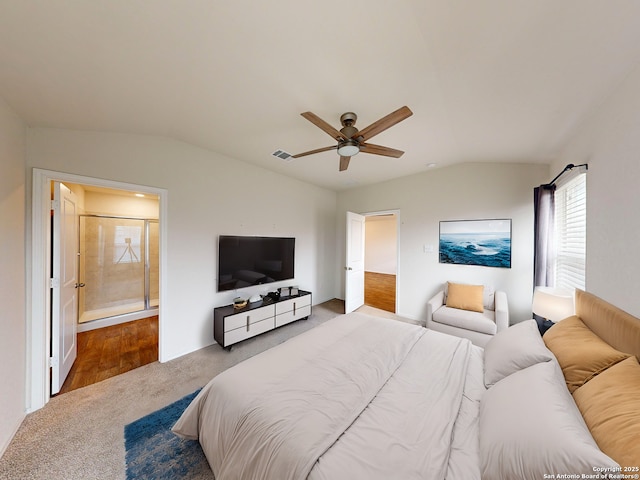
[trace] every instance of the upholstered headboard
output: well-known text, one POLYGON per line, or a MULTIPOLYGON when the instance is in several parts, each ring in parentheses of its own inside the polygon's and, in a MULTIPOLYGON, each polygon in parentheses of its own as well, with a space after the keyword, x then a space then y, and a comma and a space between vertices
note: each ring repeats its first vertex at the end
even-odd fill
POLYGON ((620 351, 634 355, 640 360, 640 319, 637 318, 592 294, 576 288, 575 299, 576 315, 598 336, 614 348, 620 351))

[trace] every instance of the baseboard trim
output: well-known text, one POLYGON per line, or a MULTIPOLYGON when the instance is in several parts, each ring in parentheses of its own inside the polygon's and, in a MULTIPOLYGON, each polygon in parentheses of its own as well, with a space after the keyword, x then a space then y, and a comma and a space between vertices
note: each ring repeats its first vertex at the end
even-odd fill
POLYGON ((19 429, 26 417, 26 413, 23 413, 19 418, 19 419, 12 430, 8 438, 0 447, 0 458, 2 457, 8 448, 19 429))

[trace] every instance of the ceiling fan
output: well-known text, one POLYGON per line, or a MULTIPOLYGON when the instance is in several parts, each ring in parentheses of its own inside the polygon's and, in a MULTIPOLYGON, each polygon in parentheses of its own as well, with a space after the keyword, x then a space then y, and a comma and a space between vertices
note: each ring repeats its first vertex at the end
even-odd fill
POLYGON ((405 152, 399 150, 374 144, 366 143, 369 139, 414 114, 406 105, 378 120, 362 130, 358 130, 355 126, 357 115, 352 112, 345 113, 339 118, 343 128, 338 130, 311 112, 303 112, 302 116, 327 133, 337 141, 337 145, 325 147, 293 155, 293 159, 330 150, 336 150, 340 156, 339 171, 347 170, 351 157, 360 152, 398 158, 405 152))

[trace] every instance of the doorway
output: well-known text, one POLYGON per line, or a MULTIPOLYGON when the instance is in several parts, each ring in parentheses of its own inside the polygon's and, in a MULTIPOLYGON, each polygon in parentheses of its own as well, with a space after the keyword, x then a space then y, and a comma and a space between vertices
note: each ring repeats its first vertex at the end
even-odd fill
MULTIPOLYGON (((29 363, 28 370, 30 391, 28 393, 27 411, 31 412, 43 407, 51 397, 51 366, 54 361, 49 356, 52 341, 51 316, 51 295, 52 281, 49 272, 53 257, 51 249, 51 183, 56 181, 100 188, 106 188, 156 196, 158 203, 159 232, 158 237, 159 252, 158 259, 159 268, 158 272, 159 298, 163 298, 166 291, 166 279, 162 272, 166 271, 166 234, 167 191, 162 189, 40 169, 34 168, 32 187, 32 214, 31 259, 28 297, 32 299, 30 303, 31 313, 28 328, 28 349, 29 363)), ((162 343, 163 339, 163 309, 161 303, 157 309, 158 321, 158 360, 163 361, 162 343)))
MULTIPOLYGON (((112 377, 157 360, 157 317, 159 300, 158 199, 156 195, 84 185, 51 181, 54 195, 52 254, 53 265, 59 264, 58 257, 72 257, 74 268, 74 305, 63 312, 56 308, 61 290, 52 287, 52 345, 51 358, 61 360, 52 362, 51 394, 64 393, 112 377), (66 229, 74 235, 57 234, 57 218, 64 213, 56 196, 57 191, 68 192, 73 200, 75 216, 69 220, 74 223, 73 228, 66 229), (74 347, 73 355, 61 350, 56 343, 57 337, 74 347), (73 319, 65 318, 73 312, 73 319)), ((60 272, 54 269, 51 279, 60 277, 60 272)))
POLYGON ((364 304, 384 309, 392 313, 397 313, 397 308, 399 268, 398 263, 399 225, 399 210, 368 213, 363 215, 348 211, 346 213, 345 289, 345 313, 350 313, 364 304), (367 290, 369 291, 369 301, 366 300, 367 290), (367 276, 371 280, 365 285, 367 276))
POLYGON ((398 250, 398 214, 393 212, 365 214, 365 255, 364 300, 365 305, 381 309, 396 314, 397 296, 398 250))

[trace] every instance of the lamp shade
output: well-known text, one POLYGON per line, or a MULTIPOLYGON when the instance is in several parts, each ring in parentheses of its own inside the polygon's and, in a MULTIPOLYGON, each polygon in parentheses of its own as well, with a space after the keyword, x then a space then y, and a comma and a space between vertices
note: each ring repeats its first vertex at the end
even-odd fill
POLYGON ((534 291, 532 312, 539 316, 555 322, 562 320, 570 316, 574 315, 575 311, 574 302, 574 293, 572 290, 537 286, 534 291))

